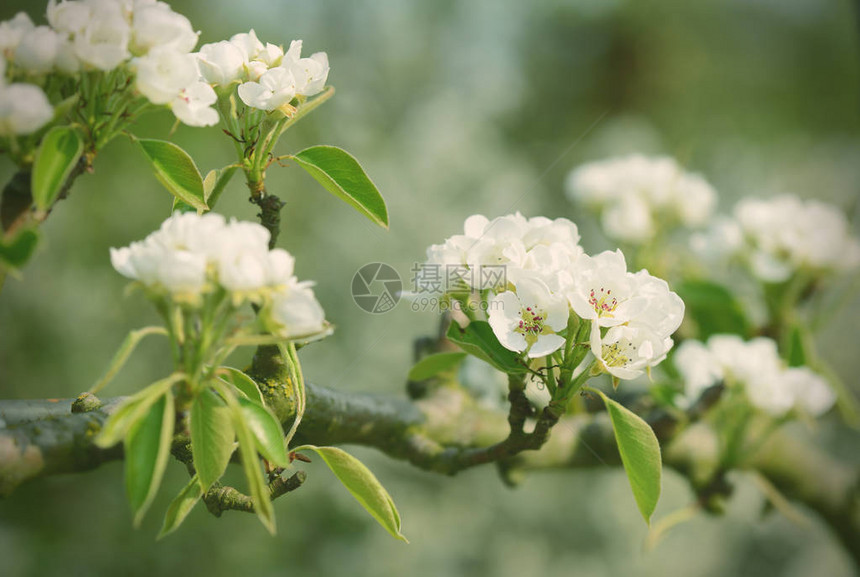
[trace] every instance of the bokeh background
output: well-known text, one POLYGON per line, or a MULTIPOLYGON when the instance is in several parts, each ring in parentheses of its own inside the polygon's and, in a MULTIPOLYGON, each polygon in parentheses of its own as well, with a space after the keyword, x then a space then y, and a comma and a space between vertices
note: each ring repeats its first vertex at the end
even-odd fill
MULTIPOLYGON (((296 255, 299 278, 317 280, 317 293, 337 331, 333 337, 302 352, 307 374, 312 381, 348 390, 401 394, 412 356, 412 339, 436 331, 436 314, 412 312, 406 302, 384 315, 365 314, 349 298, 351 277, 364 263, 383 261, 397 268, 408 283, 413 262, 422 262, 425 247, 459 231, 465 217, 478 212, 494 216, 511 212, 571 218, 580 225, 588 252, 610 247, 590 219, 564 198, 563 181, 569 170, 584 161, 633 151, 670 154, 714 183, 725 211, 742 195, 790 192, 833 202, 854 213, 860 188, 860 65, 856 6, 847 0, 533 0, 364 0, 340 1, 209 0, 170 2, 211 42, 254 27, 262 40, 281 44, 302 37, 308 52, 327 50, 338 95, 282 139, 282 153, 321 143, 340 145, 359 157, 389 202, 392 230, 384 233, 327 193, 295 166, 270 170, 268 187, 287 201, 280 244, 296 255)), ((199 507, 176 535, 155 544, 161 513, 184 482, 182 467, 171 466, 159 497, 141 530, 132 530, 118 462, 83 475, 45 479, 23 487, 0 503, 0 575, 99 575, 461 575, 702 576, 725 575, 855 575, 851 562, 817 518, 800 527, 777 514, 763 515, 762 496, 742 477, 725 517, 698 517, 667 536, 655 551, 643 552, 646 531, 620 469, 532 475, 516 490, 505 489, 491 466, 450 479, 426 473, 357 448, 399 504, 410 546, 395 541, 377 526, 321 466, 311 464, 306 488, 275 503, 280 533, 271 539, 251 515, 228 513, 216 520, 199 507)), ((119 139, 96 161, 96 173, 81 178, 44 227, 44 244, 20 279, 8 279, 0 300, 0 398, 71 397, 91 386, 127 332, 157 319, 141 296, 123 297, 125 281, 109 267, 108 249, 144 237, 169 213, 170 201, 131 142, 119 139)), ((824 355, 850 383, 857 383, 858 299, 820 336, 824 355)), ((206 170, 232 162, 232 145, 217 129, 180 128, 174 136, 206 170)), ((156 342, 144 344, 112 391, 125 394, 169 371, 168 351, 156 342)), ((823 422, 817 434, 846 459, 858 460, 856 436, 831 420, 823 422)), ((668 471, 657 518, 688 504, 692 495, 682 479, 668 471)), ((226 214, 252 220, 256 214, 238 177, 218 206, 226 214)), ((42 0, 3 0, 0 20, 23 10, 42 21, 42 0)), ((166 113, 148 118, 137 133, 165 138, 173 119, 166 113)), ((0 158, 0 178, 9 178, 13 167, 0 158)))

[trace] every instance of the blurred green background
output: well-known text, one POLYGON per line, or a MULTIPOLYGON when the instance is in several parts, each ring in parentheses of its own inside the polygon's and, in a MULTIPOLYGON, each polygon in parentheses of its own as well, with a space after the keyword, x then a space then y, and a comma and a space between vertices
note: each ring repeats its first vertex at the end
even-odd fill
MULTIPOLYGON (((315 1, 213 0, 170 3, 201 31, 201 42, 217 41, 254 27, 262 40, 281 44, 302 37, 307 52, 328 51, 337 97, 282 138, 282 154, 320 143, 343 146, 361 160, 388 201, 392 225, 386 234, 328 194, 296 167, 270 169, 268 187, 287 201, 280 244, 296 255, 298 278, 317 280, 316 292, 337 330, 334 336, 303 351, 306 375, 315 382, 348 390, 402 394, 414 338, 436 331, 436 314, 411 312, 406 302, 387 314, 366 315, 349 298, 353 272, 368 262, 388 262, 407 280, 428 245, 457 232, 472 213, 565 216, 580 224, 588 252, 608 247, 594 234, 596 224, 565 201, 562 183, 568 171, 583 161, 634 151, 671 154, 715 184, 724 211, 741 195, 786 192, 828 200, 854 212, 860 180, 860 66, 856 7, 847 0, 577 0, 315 1)), ((579 575, 584 576, 853 575, 852 563, 819 521, 800 527, 777 514, 762 516, 763 499, 743 478, 724 518, 699 517, 670 534, 654 552, 642 551, 646 531, 620 469, 532 475, 517 491, 504 488, 492 467, 469 471, 453 479, 427 474, 369 451, 356 449, 386 485, 400 508, 410 546, 395 541, 379 528, 318 463, 307 467, 310 481, 301 491, 275 502, 280 532, 272 539, 251 515, 227 513, 217 521, 199 507, 178 533, 159 543, 153 542, 166 504, 185 482, 182 467, 170 466, 165 484, 141 531, 132 530, 118 462, 83 475, 45 479, 23 487, 0 504, 0 575, 356 575, 579 575)), ((81 178, 44 227, 44 243, 20 279, 8 279, 0 300, 0 398, 70 397, 90 387, 128 331, 157 319, 140 295, 123 296, 125 280, 111 269, 107 249, 144 237, 168 215, 170 201, 131 142, 119 138, 96 162, 96 173, 81 178)), ((821 336, 824 354, 849 382, 857 383, 858 299, 821 336)), ((206 170, 232 162, 232 144, 216 129, 180 128, 174 137, 206 170)), ((123 395, 169 371, 167 349, 154 342, 143 345, 111 392, 123 395)), ((683 480, 668 471, 657 518, 687 504, 692 496, 683 480)), ((248 220, 256 214, 238 177, 230 186, 218 210, 248 220)), ((856 461, 856 438, 828 420, 818 430, 822 439, 856 461)), ((3 0, 0 20, 23 10, 42 21, 42 0, 3 0)), ((146 119, 137 133, 166 138, 173 119, 166 113, 146 119)), ((8 179, 13 167, 2 158, 0 177, 8 179)))

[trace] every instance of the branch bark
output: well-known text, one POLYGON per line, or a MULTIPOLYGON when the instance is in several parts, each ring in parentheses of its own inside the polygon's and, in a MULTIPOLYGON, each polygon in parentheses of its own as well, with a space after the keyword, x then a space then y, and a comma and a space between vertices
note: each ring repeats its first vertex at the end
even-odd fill
MULTIPOLYGON (((539 448, 511 455, 486 452, 511 435, 507 414, 482 407, 461 388, 444 386, 415 401, 400 397, 347 393, 308 383, 307 388, 307 408, 296 438, 297 443, 311 442, 320 445, 353 444, 376 448, 393 458, 409 462, 419 468, 452 475, 466 467, 495 460, 511 482, 520 472, 562 468, 579 469, 621 465, 610 421, 604 412, 584 413, 560 418, 552 433, 539 448)), ((121 446, 105 450, 96 448, 90 441, 121 399, 111 399, 96 409, 82 413, 71 413, 72 400, 0 401, 0 495, 8 495, 17 485, 43 476, 88 471, 107 461, 123 458, 121 446)), ((820 514, 856 560, 860 564, 860 477, 858 471, 823 452, 790 428, 777 432, 747 465, 761 473, 783 493, 820 514)), ((679 435, 663 413, 654 410, 644 416, 657 431, 664 450, 664 464, 689 479, 695 491, 704 497, 714 491, 713 480, 717 465, 704 427, 692 426, 679 435)), ((244 508, 242 495, 222 495, 216 500, 210 505, 220 510, 244 508)), ((285 427, 291 425, 292 413, 288 402, 277 409, 285 427)), ((264 393, 289 390, 289 383, 261 383, 264 393)))

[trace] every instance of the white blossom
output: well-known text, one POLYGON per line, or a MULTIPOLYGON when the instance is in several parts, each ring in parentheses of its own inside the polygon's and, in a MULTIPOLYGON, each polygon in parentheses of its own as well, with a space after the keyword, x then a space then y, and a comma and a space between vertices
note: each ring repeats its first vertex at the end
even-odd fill
POLYGON ((114 11, 106 8, 114 3, 106 2, 104 9, 94 10, 85 28, 74 35, 72 46, 77 57, 85 66, 105 71, 114 69, 130 57, 129 46, 131 31, 128 23, 119 10, 114 11))
POLYGON ((50 72, 55 65, 63 42, 60 36, 48 26, 38 26, 24 33, 14 52, 13 58, 15 65, 31 74, 44 74, 50 72))
POLYGON ((242 51, 234 44, 228 41, 223 41, 215 43, 207 44, 200 47, 197 57, 201 76, 207 82, 214 85, 226 85, 241 79, 243 75, 245 62, 242 51))
POLYGON ((0 84, 0 136, 23 135, 32 133, 47 124, 53 118, 53 109, 42 89, 35 85, 22 83, 15 83, 8 85, 0 84))
POLYGON ((567 178, 566 187, 569 198, 600 213, 604 232, 611 238, 634 244, 643 244, 653 239, 659 229, 679 225, 689 228, 700 227, 709 221, 716 204, 716 193, 702 176, 685 171, 674 159, 667 157, 646 157, 639 154, 586 164, 572 171, 567 178))
POLYGON ((168 46, 153 49, 147 55, 133 60, 136 71, 136 88, 148 99, 155 104, 168 104, 178 97, 181 91, 196 81, 198 77, 195 59, 192 55, 178 51, 168 46))
POLYGON ((284 107, 296 96, 296 82, 291 72, 284 68, 277 67, 268 70, 260 76, 259 82, 248 82, 241 84, 238 88, 238 93, 241 99, 247 106, 269 112, 284 107))
POLYGON ((302 40, 297 40, 292 42, 288 51, 283 57, 281 66, 289 70, 295 79, 296 85, 296 94, 304 96, 311 96, 321 92, 324 87, 329 71, 329 67, 327 54, 323 52, 316 53, 308 58, 301 58, 302 40))
POLYGON ((793 195, 781 195, 768 200, 754 199, 744 199, 736 205, 734 213, 743 233, 748 250, 750 267, 756 276, 765 282, 782 282, 788 280, 796 271, 805 270, 817 274, 857 270, 860 265, 860 241, 851 233, 845 215, 834 207, 816 200, 804 201, 793 195))
POLYGON ((190 22, 186 17, 171 10, 167 4, 161 3, 136 5, 133 11, 131 45, 132 52, 137 55, 143 55, 157 47, 170 47, 178 52, 189 53, 197 43, 198 35, 193 29, 190 22))
POLYGON ((53 29, 59 32, 72 35, 82 31, 87 25, 92 14, 92 7, 88 2, 61 0, 58 4, 57 0, 50 0, 46 12, 48 22, 53 29))
POLYGON ((9 60, 13 59, 14 53, 25 34, 33 30, 35 26, 29 16, 23 12, 18 12, 12 19, 0 22, 0 53, 9 60))
POLYGON ((311 289, 307 284, 299 283, 287 287, 274 293, 271 306, 271 319, 276 323, 278 335, 288 338, 293 338, 316 335, 323 332, 326 328, 324 312, 311 289))
POLYGON ((218 113, 212 106, 217 102, 217 95, 211 86, 204 82, 195 82, 181 90, 178 96, 174 98, 170 105, 174 114, 183 124, 196 127, 212 126, 220 122, 218 113))
POLYGON ((648 327, 638 326, 619 325, 610 327, 605 335, 601 336, 599 331, 592 331, 590 342, 591 350, 598 362, 598 366, 618 379, 633 379, 642 375, 648 367, 655 365, 664 359, 672 345, 671 339, 662 338, 648 327))
POLYGON ((572 308, 580 318, 592 321, 592 328, 615 326, 625 323, 644 310, 647 305, 647 300, 644 296, 637 294, 638 283, 632 274, 628 273, 624 256, 620 250, 614 252, 606 251, 593 257, 584 254, 576 263, 575 271, 567 297, 572 308))
POLYGON ((569 315, 568 307, 563 297, 552 294, 547 286, 537 279, 524 279, 518 284, 516 292, 505 291, 492 298, 489 303, 489 323, 500 343, 507 349, 518 352, 526 352, 529 358, 533 358, 545 356, 561 348, 566 340, 556 333, 566 328, 569 315))

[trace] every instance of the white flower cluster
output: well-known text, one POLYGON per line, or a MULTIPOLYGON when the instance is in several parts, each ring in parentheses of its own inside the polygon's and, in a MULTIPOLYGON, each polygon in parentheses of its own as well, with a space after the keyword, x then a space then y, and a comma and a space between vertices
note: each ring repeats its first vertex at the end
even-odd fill
MULTIPOLYGON (((15 74, 29 79, 52 73, 68 75, 95 70, 108 72, 127 65, 136 73, 135 88, 154 104, 168 105, 180 121, 191 126, 208 126, 218 122, 217 112, 210 106, 216 102, 216 94, 206 83, 200 82, 196 59, 190 53, 196 44, 198 35, 187 18, 173 11, 167 3, 152 0, 50 0, 47 9, 48 25, 36 26, 25 13, 19 13, 11 20, 0 23, 0 50, 15 74)), ((48 99, 43 94, 35 100, 16 98, 17 105, 25 110, 39 110, 43 126, 51 117, 45 112, 48 99)), ((17 134, 35 131, 32 122, 18 129, 17 134)), ((42 89, 30 84, 30 92, 42 89)))
POLYGON ((690 339, 681 344, 674 356, 674 363, 683 377, 685 389, 679 400, 681 405, 689 405, 698 400, 704 390, 722 381, 729 385, 741 385, 752 405, 776 417, 782 416, 792 409, 801 410, 813 416, 820 416, 829 410, 837 400, 835 394, 823 378, 806 367, 787 368, 779 357, 776 344, 773 340, 761 337, 746 341, 735 335, 713 335, 704 343, 690 339))
POLYGON ((591 322, 590 347, 601 368, 620 379, 632 379, 663 360, 672 346, 671 336, 683 319, 684 304, 666 283, 644 271, 629 273, 622 252, 604 252, 593 257, 583 254, 576 225, 567 219, 526 218, 518 213, 491 220, 477 214, 466 220, 464 232, 428 249, 428 264, 458 273, 469 290, 487 291, 489 323, 500 343, 509 350, 526 353, 529 358, 545 356, 561 349, 568 335, 562 336, 572 315, 591 322), (505 267, 501 284, 498 275, 486 274, 486 267, 505 267))
POLYGON ((637 154, 585 164, 572 171, 567 178, 566 187, 570 199, 581 203, 600 213, 604 232, 612 239, 633 244, 643 244, 654 238, 660 228, 679 224, 688 228, 699 227, 708 221, 716 205, 716 192, 701 175, 685 171, 674 159, 667 157, 647 157, 637 154))
POLYGON ((739 247, 747 254, 752 271, 759 278, 767 282, 783 282, 799 271, 822 274, 857 270, 860 265, 860 242, 851 232, 845 215, 835 207, 816 200, 804 200, 792 195, 783 195, 768 199, 743 199, 735 207, 734 215, 744 241, 739 247))
POLYGON ((110 249, 113 267, 124 276, 138 281, 159 294, 167 294, 179 301, 197 303, 203 294, 221 288, 231 293, 234 304, 247 300, 259 303, 269 303, 270 316, 284 336, 291 337, 320 333, 325 327, 324 313, 314 295, 309 282, 299 282, 294 275, 294 259, 285 249, 268 249, 269 231, 255 223, 225 220, 221 215, 210 213, 200 216, 194 213, 177 213, 166 220, 159 229, 143 240, 119 249, 110 249))
POLYGON ((203 45, 197 55, 200 71, 204 80, 213 85, 228 85, 235 82, 239 83, 238 92, 240 98, 247 106, 268 112, 279 110, 289 113, 290 102, 297 97, 310 97, 322 91, 329 73, 328 58, 326 52, 318 52, 307 58, 301 58, 302 40, 293 40, 285 53, 282 47, 269 43, 263 44, 252 31, 235 35, 230 40, 203 45))

